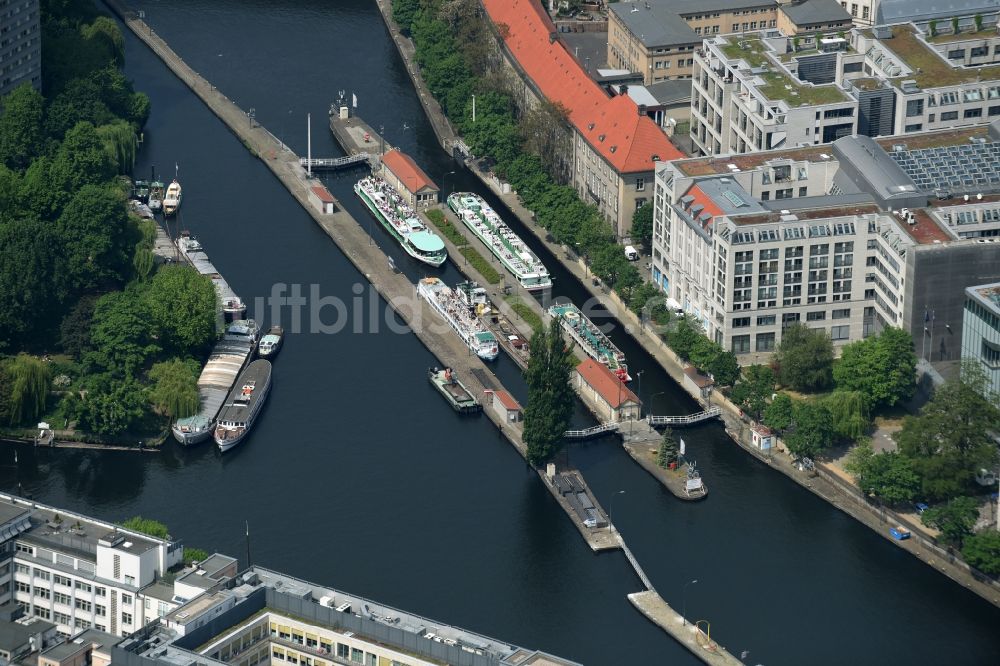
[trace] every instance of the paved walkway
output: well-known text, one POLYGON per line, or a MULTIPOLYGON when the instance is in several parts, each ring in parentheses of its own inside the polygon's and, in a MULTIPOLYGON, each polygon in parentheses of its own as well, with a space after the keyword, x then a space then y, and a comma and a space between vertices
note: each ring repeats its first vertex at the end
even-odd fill
POLYGON ((655 590, 644 591, 627 595, 630 602, 649 619, 667 632, 704 663, 714 666, 737 666, 743 663, 710 638, 710 626, 703 622, 696 625, 686 620, 666 603, 655 590))

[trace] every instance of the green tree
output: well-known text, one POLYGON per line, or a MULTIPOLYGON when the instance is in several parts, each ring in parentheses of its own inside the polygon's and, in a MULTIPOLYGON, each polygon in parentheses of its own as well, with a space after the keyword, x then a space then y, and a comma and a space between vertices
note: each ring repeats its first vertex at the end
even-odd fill
POLYGON ((705 369, 711 374, 716 384, 720 386, 732 386, 736 381, 740 373, 740 367, 733 352, 724 350, 713 342, 712 344, 716 346, 718 350, 714 357, 705 369))
POLYGON ((625 256, 621 246, 614 244, 609 244, 599 249, 592 257, 591 270, 605 281, 609 286, 613 286, 618 280, 620 275, 632 267, 625 256))
POLYGON ((920 489, 920 480, 913 468, 910 460, 897 452, 875 453, 869 440, 865 439, 853 448, 849 454, 845 469, 853 475, 861 491, 867 495, 873 495, 890 505, 902 505, 913 501, 920 489))
POLYGON ((0 348, 7 346, 21 348, 33 334, 41 330, 58 306, 63 296, 57 283, 60 278, 60 256, 52 250, 60 246, 52 228, 32 217, 26 217, 6 223, 0 222, 0 348))
POLYGON ((84 352, 90 345, 90 332, 96 300, 94 296, 86 296, 81 298, 65 316, 60 325, 60 332, 59 345, 63 352, 75 358, 80 358, 84 352))
POLYGON ((663 433, 660 446, 657 453, 657 465, 662 468, 667 468, 670 464, 678 460, 679 452, 678 444, 673 432, 670 428, 666 428, 663 433))
POLYGON ((121 526, 126 529, 141 533, 155 538, 164 539, 169 539, 169 532, 167 526, 161 522, 152 519, 144 518, 140 515, 136 515, 122 522, 121 526))
POLYGON ((79 424, 84 430, 106 436, 119 436, 136 426, 146 414, 146 390, 133 379, 129 378, 122 379, 103 376, 93 382, 98 386, 87 392, 86 397, 79 406, 79 424))
POLYGON ((760 421, 768 401, 774 393, 775 383, 775 377, 772 367, 761 365, 743 367, 740 379, 732 388, 729 397, 736 404, 754 420, 760 421))
POLYGON ((160 332, 160 343, 166 349, 182 353, 198 355, 208 348, 217 335, 216 325, 217 297, 212 281, 188 266, 168 265, 161 268, 153 277, 143 295, 146 309, 156 330, 160 332))
POLYGON ((160 348, 153 338, 154 328, 150 321, 150 316, 136 290, 132 289, 122 292, 111 292, 101 297, 95 304, 90 337, 93 350, 85 355, 85 365, 123 374, 127 377, 133 377, 160 348))
POLYGON ((952 546, 961 547, 966 537, 970 536, 979 514, 977 501, 971 497, 963 496, 952 499, 944 504, 927 509, 921 515, 922 524, 938 529, 943 540, 952 546))
POLYGON ((790 396, 784 393, 778 393, 770 404, 765 407, 763 414, 763 423, 770 428, 780 433, 789 428, 794 421, 795 411, 795 403, 790 396))
POLYGON ((775 362, 778 367, 778 376, 782 384, 800 391, 814 391, 823 389, 831 383, 833 359, 832 341, 825 331, 818 329, 811 329, 802 324, 796 324, 785 329, 777 349, 775 362))
POLYGON ((206 551, 198 548, 188 547, 184 547, 184 564, 191 564, 197 562, 202 562, 207 559, 208 559, 209 555, 206 551))
POLYGON ((968 564, 989 575, 995 576, 1000 575, 1000 531, 993 529, 987 529, 981 532, 968 536, 964 540, 962 550, 962 556, 968 564))
POLYGON ((11 390, 11 406, 12 424, 21 423, 33 423, 44 413, 49 390, 50 373, 47 364, 35 357, 21 352, 8 367, 7 372, 12 383, 11 390))
POLYGON ((814 458, 825 449, 831 445, 835 436, 832 417, 828 409, 824 406, 815 402, 801 401, 794 406, 794 428, 785 436, 784 440, 790 452, 796 456, 814 458))
POLYGON ((0 162, 15 170, 23 170, 29 165, 32 159, 41 153, 43 136, 44 98, 28 83, 24 83, 0 99, 0 162))
POLYGON ((648 250, 652 248, 653 226, 653 206, 648 204, 638 207, 632 217, 631 237, 633 241, 640 243, 648 250))
POLYGON ((563 440, 563 434, 568 427, 572 415, 575 395, 570 385, 569 374, 573 366, 572 354, 563 341, 559 321, 554 317, 547 328, 536 330, 530 341, 530 356, 525 378, 528 385, 528 402, 525 412, 523 438, 527 447, 527 459, 533 465, 539 465, 547 461, 558 452, 563 440))
POLYGON ((915 389, 916 358, 911 335, 900 328, 887 327, 876 336, 852 343, 843 348, 841 357, 833 369, 833 376, 838 388, 863 392, 872 406, 881 405, 892 406, 911 398, 915 389))
POLYGON ((676 354, 683 359, 690 359, 694 349, 704 337, 700 324, 691 317, 686 316, 677 319, 673 329, 669 331, 666 337, 666 341, 676 354))
POLYGON ((200 402, 198 389, 199 365, 192 360, 173 359, 169 361, 154 364, 148 374, 153 386, 149 393, 150 401, 158 411, 172 419, 188 417, 197 414, 200 402))
POLYGON ((838 389, 822 399, 822 403, 830 410, 837 435, 843 439, 856 440, 866 433, 870 425, 866 395, 859 391, 843 390, 838 389))
POLYGON ((57 228, 62 240, 62 250, 66 265, 66 278, 77 291, 93 290, 98 287, 124 282, 131 270, 131 259, 138 232, 129 219, 124 200, 108 186, 84 185, 73 197, 66 206, 57 221, 57 228))
POLYGON ((696 339, 690 351, 689 356, 691 363, 704 372, 708 372, 708 368, 714 363, 715 359, 721 352, 721 348, 708 338, 703 335, 699 335, 696 339))
POLYGON ((923 496, 931 500, 945 500, 959 495, 971 489, 975 473, 982 468, 993 469, 997 461, 997 447, 990 433, 1000 431, 1000 413, 995 402, 985 398, 981 392, 983 384, 982 371, 972 364, 964 364, 960 378, 937 389, 934 396, 922 409, 919 415, 905 418, 902 429, 894 436, 901 453, 912 460, 914 467, 921 479, 923 496))

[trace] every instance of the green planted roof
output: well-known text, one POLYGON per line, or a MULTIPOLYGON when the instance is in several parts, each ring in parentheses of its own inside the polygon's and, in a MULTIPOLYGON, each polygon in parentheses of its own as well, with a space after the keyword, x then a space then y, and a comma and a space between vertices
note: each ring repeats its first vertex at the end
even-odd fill
POLYGON ((752 68, 768 67, 768 71, 758 74, 765 84, 756 87, 768 99, 774 101, 785 101, 789 106, 830 104, 849 100, 847 96, 836 84, 816 85, 801 82, 789 74, 775 61, 769 57, 767 48, 759 38, 734 39, 728 43, 720 45, 720 49, 725 56, 731 60, 743 59, 752 68))

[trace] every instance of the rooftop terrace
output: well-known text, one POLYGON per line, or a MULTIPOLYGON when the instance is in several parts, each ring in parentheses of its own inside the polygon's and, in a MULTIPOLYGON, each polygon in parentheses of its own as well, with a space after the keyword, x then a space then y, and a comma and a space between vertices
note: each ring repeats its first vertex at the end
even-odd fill
POLYGON ((953 67, 937 52, 920 39, 914 26, 910 24, 892 26, 892 39, 880 41, 884 46, 889 49, 905 62, 907 66, 913 70, 913 74, 900 77, 893 81, 914 79, 921 88, 930 88, 964 84, 1000 78, 1000 66, 972 67, 953 67))
MULTIPOLYGON (((792 214, 800 221, 818 220, 878 213, 880 209, 875 204, 862 204, 858 205, 825 207, 806 210, 793 210, 792 214)), ((781 222, 782 214, 778 211, 771 211, 766 213, 732 216, 732 221, 739 225, 749 225, 773 223, 781 222)))
POLYGON ((786 71, 773 59, 764 43, 757 37, 741 39, 731 38, 725 43, 719 44, 719 48, 725 56, 731 60, 743 59, 754 70, 765 66, 768 70, 757 74, 765 83, 757 88, 767 99, 774 101, 784 101, 791 106, 829 104, 847 101, 847 95, 836 84, 816 85, 801 82, 786 71))
POLYGON ((743 172, 755 169, 772 160, 817 161, 823 160, 823 155, 832 155, 832 151, 829 146, 816 146, 800 149, 771 151, 715 157, 695 158, 673 162, 673 166, 688 176, 699 176, 728 173, 732 172, 728 165, 734 165, 743 172))

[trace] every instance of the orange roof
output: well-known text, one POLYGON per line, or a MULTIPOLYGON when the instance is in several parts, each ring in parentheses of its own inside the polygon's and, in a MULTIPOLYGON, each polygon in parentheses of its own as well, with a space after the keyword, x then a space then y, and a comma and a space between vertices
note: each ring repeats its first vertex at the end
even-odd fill
POLYGON ((686 193, 694 198, 690 206, 701 205, 703 208, 703 213, 708 213, 714 217, 725 214, 706 193, 698 185, 693 185, 686 193))
POLYGON ((313 193, 324 203, 335 203, 335 199, 325 187, 319 186, 315 186, 311 188, 313 193))
POLYGON ((496 397, 507 410, 519 410, 522 408, 517 401, 507 392, 503 390, 498 390, 494 392, 496 397))
POLYGON ((386 167, 403 183, 406 188, 415 193, 425 188, 440 189, 415 162, 412 158, 396 149, 392 149, 381 157, 386 167))
POLYGON ((556 28, 537 0, 482 0, 484 7, 502 35, 511 54, 536 87, 548 100, 565 108, 570 121, 591 146, 620 172, 629 173, 654 170, 654 157, 663 161, 683 158, 682 154, 651 119, 639 113, 637 104, 628 96, 609 97, 590 77, 559 39, 550 40, 550 35, 556 35, 556 28))
POLYGON ((616 409, 628 402, 639 404, 639 398, 604 365, 588 357, 576 367, 576 371, 588 385, 595 389, 602 399, 616 409))

